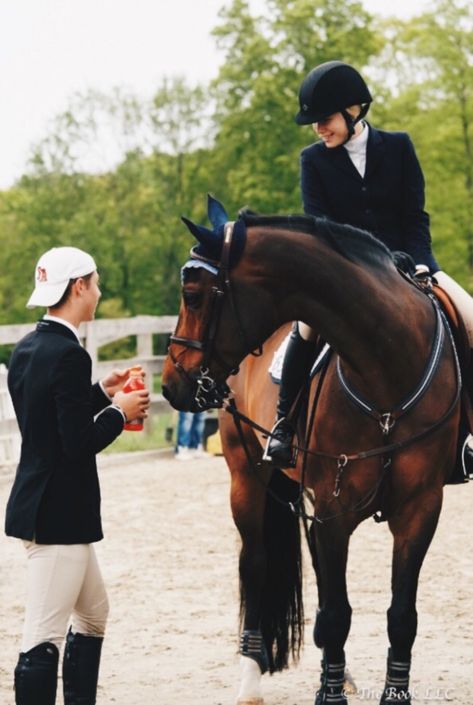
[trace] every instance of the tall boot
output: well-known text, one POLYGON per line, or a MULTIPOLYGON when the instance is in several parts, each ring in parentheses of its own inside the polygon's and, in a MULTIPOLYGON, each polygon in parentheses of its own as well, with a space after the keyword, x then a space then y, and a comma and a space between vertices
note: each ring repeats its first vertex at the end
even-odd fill
POLYGON ((283 363, 277 410, 277 421, 272 430, 265 454, 265 458, 282 467, 290 467, 293 463, 292 441, 295 431, 295 427, 287 418, 302 386, 307 379, 316 357, 317 349, 317 340, 306 341, 300 336, 297 323, 295 323, 289 339, 283 363))
POLYGON ((48 642, 44 642, 25 652, 21 652, 14 674, 15 692, 15 705, 55 705, 56 699, 58 663, 59 657, 59 651, 55 644, 48 642))
POLYGON ((99 668, 103 637, 89 636, 78 634, 74 634, 69 630, 66 640, 63 663, 63 681, 64 705, 95 705, 98 680, 99 668))

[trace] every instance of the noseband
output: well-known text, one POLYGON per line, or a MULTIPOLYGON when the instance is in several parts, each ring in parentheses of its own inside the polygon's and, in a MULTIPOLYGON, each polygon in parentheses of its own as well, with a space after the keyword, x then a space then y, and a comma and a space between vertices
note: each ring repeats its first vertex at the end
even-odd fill
MULTIPOLYGON (((203 355, 198 377, 191 376, 172 353, 169 347, 168 354, 179 374, 185 377, 187 381, 197 385, 194 401, 199 409, 220 408, 231 391, 226 383, 217 383, 210 374, 209 367, 212 358, 219 358, 214 349, 216 337, 219 329, 224 299, 227 294, 238 327, 240 336, 246 345, 247 340, 235 302, 229 275, 230 252, 234 228, 234 222, 227 222, 224 227, 224 233, 221 257, 219 262, 198 254, 193 247, 191 251, 191 259, 205 262, 217 268, 216 281, 211 290, 210 310, 207 327, 202 340, 173 335, 170 336, 170 343, 201 351, 203 355)), ((239 368, 229 368, 227 375, 236 374, 239 368)), ((254 354, 259 356, 262 351, 260 347, 254 354)))

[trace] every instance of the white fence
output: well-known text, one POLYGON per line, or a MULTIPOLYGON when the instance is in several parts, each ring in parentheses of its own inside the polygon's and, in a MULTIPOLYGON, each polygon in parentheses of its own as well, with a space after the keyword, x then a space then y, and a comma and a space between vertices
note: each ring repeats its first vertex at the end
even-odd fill
POLYGON ((20 437, 13 407, 7 387, 7 369, 4 365, 0 365, 0 465, 10 463, 19 456, 20 444, 20 437))
MULTIPOLYGON (((103 378, 110 370, 135 364, 141 364, 146 372, 148 380, 152 380, 153 375, 162 372, 164 356, 153 355, 153 335, 170 333, 175 329, 177 316, 138 316, 133 318, 113 319, 100 319, 83 324, 79 331, 85 347, 91 356, 93 365, 93 379, 103 378), (109 343, 130 336, 136 336, 136 354, 127 360, 98 361, 99 348, 109 343)), ((0 465, 15 463, 19 456, 20 436, 7 386, 7 371, 4 365, 0 365, 0 465)), ((0 345, 16 344, 20 339, 34 328, 36 324, 0 325, 0 345)), ((152 406, 151 415, 171 408, 161 394, 151 394, 152 406)))

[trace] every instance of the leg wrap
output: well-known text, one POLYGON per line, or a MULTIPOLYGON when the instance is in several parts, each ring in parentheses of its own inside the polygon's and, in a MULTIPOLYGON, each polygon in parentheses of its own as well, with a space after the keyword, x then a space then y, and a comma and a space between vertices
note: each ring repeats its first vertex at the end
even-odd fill
POLYGON ((87 636, 80 634, 74 634, 69 630, 66 641, 63 664, 63 677, 64 705, 95 705, 101 652, 103 637, 87 636))
POLYGON ((59 655, 58 649, 52 642, 44 642, 26 652, 20 653, 19 660, 15 670, 14 678, 15 684, 15 705, 55 705, 57 684, 57 675, 59 655))
POLYGON ((282 369, 282 373, 277 410, 277 418, 286 418, 288 415, 299 391, 309 374, 316 357, 317 347, 317 341, 305 341, 300 335, 296 323, 292 331, 286 350, 282 369))
POLYGON ((321 662, 321 686, 316 695, 315 705, 347 705, 347 700, 344 693, 345 667, 345 660, 335 663, 327 663, 325 656, 321 662))
POLYGON ((259 630, 244 630, 240 637, 240 649, 239 653, 243 656, 251 658, 257 662, 260 668, 262 675, 269 669, 269 661, 266 647, 263 641, 262 635, 259 630))
POLYGON ((394 705, 394 703, 402 703, 405 705, 411 705, 411 696, 409 690, 410 661, 397 661, 392 658, 391 649, 389 649, 388 653, 386 682, 380 705, 394 705))

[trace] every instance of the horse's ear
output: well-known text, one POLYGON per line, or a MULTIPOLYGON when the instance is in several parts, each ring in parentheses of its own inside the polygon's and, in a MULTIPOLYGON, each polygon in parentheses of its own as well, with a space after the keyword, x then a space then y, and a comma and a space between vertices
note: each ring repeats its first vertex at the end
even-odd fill
POLYGON ((208 194, 207 199, 208 217, 215 231, 216 230, 227 222, 228 222, 229 218, 222 204, 217 200, 210 194, 208 194))
POLYGON ((216 242, 218 241, 218 237, 215 233, 208 229, 203 226, 197 225, 185 217, 181 215, 181 219, 188 228, 194 237, 201 243, 204 248, 215 248, 216 242))

